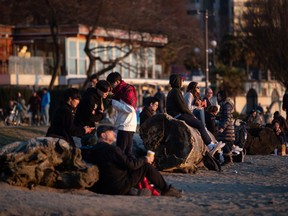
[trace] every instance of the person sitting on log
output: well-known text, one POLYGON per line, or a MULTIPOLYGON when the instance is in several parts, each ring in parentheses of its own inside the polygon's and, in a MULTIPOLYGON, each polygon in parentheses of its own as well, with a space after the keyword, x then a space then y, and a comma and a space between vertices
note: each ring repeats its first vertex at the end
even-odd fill
POLYGON ((140 126, 149 118, 156 114, 157 114, 157 110, 159 103, 159 99, 156 97, 151 97, 149 100, 149 105, 144 107, 141 113, 140 114, 140 126))
POLYGON ((76 126, 74 123, 74 114, 77 107, 79 103, 81 98, 81 94, 79 93, 78 89, 73 88, 69 88, 64 91, 63 101, 62 105, 58 108, 52 121, 51 120, 51 125, 48 129, 47 133, 46 134, 47 137, 54 137, 61 138, 65 140, 73 146, 75 146, 74 140, 73 140, 72 136, 83 136, 83 135, 91 133, 95 128, 87 126, 76 126))
POLYGON ((205 128, 204 124, 193 115, 185 103, 184 98, 180 89, 182 86, 182 78, 181 76, 176 74, 172 74, 169 79, 169 84, 170 84, 172 88, 169 92, 167 96, 166 106, 167 112, 169 115, 177 119, 185 121, 185 123, 192 127, 197 129, 200 133, 201 137, 206 145, 207 145, 209 150, 212 155, 217 151, 224 147, 225 143, 213 143, 210 137, 205 128))
POLYGON ((100 125, 97 129, 98 142, 96 146, 85 147, 81 149, 83 158, 86 162, 97 165, 99 170, 99 180, 88 190, 98 193, 116 195, 128 195, 132 188, 137 187, 139 183, 146 177, 154 185, 156 189, 160 190, 161 195, 167 196, 182 197, 182 192, 176 189, 166 182, 161 174, 151 165, 154 160, 154 156, 148 155, 135 159, 124 154, 120 147, 111 144, 116 141, 116 135, 112 126, 100 125))
POLYGON ((192 81, 192 82, 189 83, 187 87, 186 94, 184 95, 184 99, 187 106, 190 111, 200 120, 201 120, 204 125, 205 125, 205 120, 204 109, 206 106, 206 101, 204 101, 204 104, 202 100, 201 101, 200 89, 197 82, 192 81))

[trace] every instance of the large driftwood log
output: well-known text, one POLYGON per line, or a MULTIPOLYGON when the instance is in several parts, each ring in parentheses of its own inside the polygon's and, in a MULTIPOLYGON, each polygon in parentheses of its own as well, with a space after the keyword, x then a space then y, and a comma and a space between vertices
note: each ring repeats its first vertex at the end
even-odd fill
POLYGON ((82 188, 91 187, 94 183, 98 181, 98 167, 93 165, 87 164, 82 160, 80 149, 71 147, 66 141, 58 138, 42 137, 34 138, 27 141, 16 142, 5 146, 0 150, 0 166, 1 180, 13 185, 29 187, 32 185, 41 185, 59 188, 82 188))
POLYGON ((247 139, 245 147, 247 150, 247 154, 251 154, 254 155, 258 154, 265 155, 273 153, 273 151, 280 143, 276 135, 273 130, 273 129, 267 127, 265 128, 252 128, 247 130, 247 139))
MULTIPOLYGON (((140 135, 146 148, 155 151, 155 164, 157 169, 162 170, 168 170, 172 171, 175 170, 179 170, 185 172, 193 172, 197 170, 197 166, 202 160, 204 154, 207 149, 200 135, 199 131, 189 126, 183 121, 175 119, 167 114, 158 114, 146 120, 141 126, 140 129, 140 135)), ((215 141, 214 136, 209 132, 210 137, 215 141)))

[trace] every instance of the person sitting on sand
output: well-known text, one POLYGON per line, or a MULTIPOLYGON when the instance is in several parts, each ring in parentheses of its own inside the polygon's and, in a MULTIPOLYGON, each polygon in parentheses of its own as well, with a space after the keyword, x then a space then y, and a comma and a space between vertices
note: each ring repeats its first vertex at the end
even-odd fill
POLYGON ((135 187, 146 177, 157 189, 161 191, 161 195, 168 196, 181 197, 182 193, 170 185, 166 183, 162 175, 151 165, 154 160, 154 156, 144 156, 137 159, 126 156, 118 146, 112 145, 116 140, 116 135, 112 126, 100 125, 97 129, 98 143, 94 146, 89 146, 81 148, 83 158, 86 162, 97 165, 99 170, 99 180, 89 189, 92 191, 98 193, 116 195, 127 195, 131 189, 135 187))
POLYGON ((46 134, 47 137, 54 137, 61 138, 65 140, 73 146, 75 146, 74 140, 73 140, 72 136, 82 136, 86 134, 91 133, 96 128, 86 126, 82 127, 83 126, 75 126, 74 121, 74 113, 78 105, 81 98, 81 96, 78 90, 74 88, 69 88, 65 90, 62 104, 57 110, 49 128, 46 134))

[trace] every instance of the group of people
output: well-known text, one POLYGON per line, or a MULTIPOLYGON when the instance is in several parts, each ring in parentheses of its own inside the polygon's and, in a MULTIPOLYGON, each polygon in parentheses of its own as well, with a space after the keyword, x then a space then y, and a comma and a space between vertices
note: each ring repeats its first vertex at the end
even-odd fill
POLYGON ((76 147, 73 137, 83 137, 96 134, 98 138, 97 144, 90 146, 80 146, 83 159, 89 163, 96 164, 99 169, 99 180, 89 189, 92 191, 105 194, 115 194, 119 195, 130 194, 132 189, 135 189, 140 182, 147 178, 162 195, 169 196, 180 197, 182 192, 176 189, 166 182, 161 174, 151 165, 154 160, 154 156, 148 155, 136 158, 132 151, 133 140, 133 136, 136 131, 137 125, 136 109, 137 101, 137 94, 134 86, 126 83, 118 72, 112 72, 107 76, 106 80, 97 80, 96 85, 88 87, 82 96, 76 88, 70 88, 65 91, 62 105, 58 108, 47 132, 46 136, 51 137, 61 138, 69 142, 72 147, 76 147), (117 114, 114 127, 103 125, 98 126, 95 130, 95 124, 103 119, 106 111, 111 105, 116 110, 117 114), (115 130, 118 131, 116 137, 115 130))
POLYGON ((27 103, 27 104, 20 91, 18 91, 14 99, 9 101, 9 102, 4 112, 4 120, 7 116, 9 118, 10 115, 15 115, 16 111, 17 111, 18 116, 14 116, 13 119, 17 118, 17 120, 21 123, 27 123, 31 125, 39 126, 40 124, 48 126, 49 124, 49 118, 50 98, 50 94, 47 88, 43 88, 41 92, 33 91, 33 92, 27 103))
MULTIPOLYGON (((243 149, 236 145, 235 144, 235 135, 233 117, 234 105, 231 99, 227 95, 226 91, 222 90, 217 93, 217 99, 220 109, 218 113, 218 106, 212 101, 213 95, 213 91, 210 87, 205 90, 205 96, 202 100, 200 93, 200 88, 197 82, 190 82, 187 87, 186 93, 183 95, 181 90, 182 86, 182 76, 174 74, 169 77, 169 83, 172 88, 168 93, 166 101, 166 110, 169 115, 177 119, 182 120, 190 126, 197 129, 200 133, 202 140, 206 144, 212 155, 217 152, 217 157, 222 165, 233 163, 232 154, 239 154, 243 149), (208 132, 212 133, 219 142, 213 143, 211 138, 208 132)), ((159 105, 159 100, 155 97, 151 97, 149 103, 145 106, 140 114, 140 126, 149 118, 157 113, 157 108, 159 105)))

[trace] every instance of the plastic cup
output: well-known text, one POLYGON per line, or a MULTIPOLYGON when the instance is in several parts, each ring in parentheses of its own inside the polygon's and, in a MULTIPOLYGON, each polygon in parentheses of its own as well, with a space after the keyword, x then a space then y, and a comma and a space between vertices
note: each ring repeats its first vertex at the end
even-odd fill
POLYGON ((150 157, 154 157, 155 156, 155 152, 154 152, 150 150, 147 151, 147 156, 150 157))

